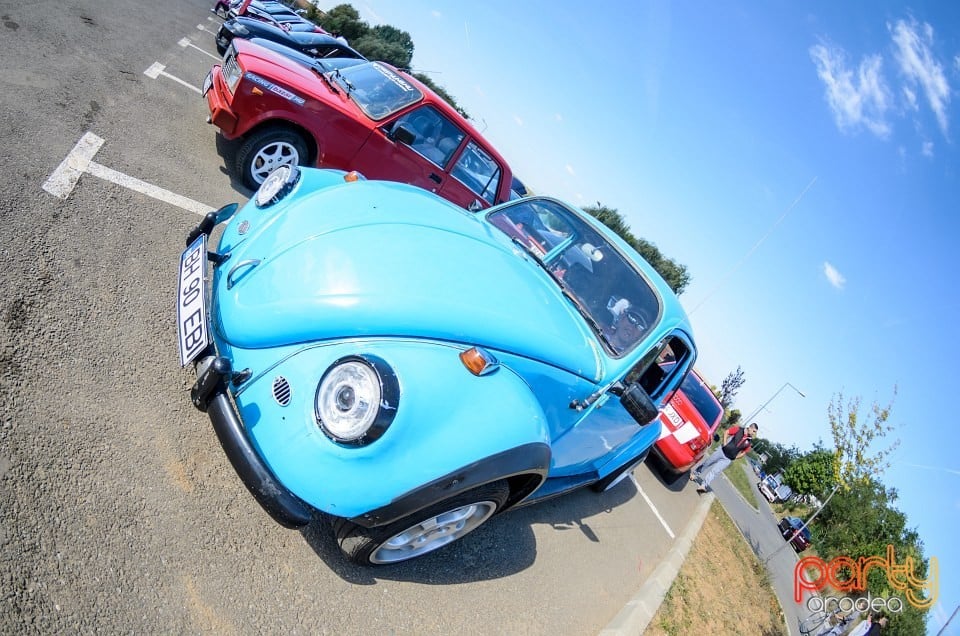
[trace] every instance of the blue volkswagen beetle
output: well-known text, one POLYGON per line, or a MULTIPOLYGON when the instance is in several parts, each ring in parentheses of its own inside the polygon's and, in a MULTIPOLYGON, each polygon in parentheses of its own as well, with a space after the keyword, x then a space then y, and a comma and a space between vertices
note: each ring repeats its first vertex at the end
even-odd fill
POLYGON ((242 209, 233 204, 211 213, 190 233, 180 263, 177 307, 181 363, 194 365, 198 376, 190 394, 194 404, 208 414, 226 454, 251 493, 271 516, 286 527, 304 526, 320 515, 331 517, 339 545, 348 558, 363 565, 391 564, 418 556, 461 538, 497 513, 589 485, 599 492, 613 486, 644 459, 659 433, 658 415, 695 361, 696 351, 688 319, 670 288, 632 248, 589 215, 552 198, 533 196, 473 214, 415 186, 368 180, 355 173, 280 166, 242 209), (215 247, 207 245, 214 226, 228 220, 215 247))

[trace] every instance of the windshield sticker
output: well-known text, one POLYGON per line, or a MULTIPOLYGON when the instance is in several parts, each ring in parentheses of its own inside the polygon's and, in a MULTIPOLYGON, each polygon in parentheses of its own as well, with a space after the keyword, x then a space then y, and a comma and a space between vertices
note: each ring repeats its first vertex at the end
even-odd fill
POLYGON ((251 72, 246 72, 245 77, 254 83, 300 106, 305 105, 305 99, 251 72))
POLYGON ((372 66, 377 69, 381 74, 406 92, 412 91, 416 90, 412 86, 390 70, 376 63, 372 66))

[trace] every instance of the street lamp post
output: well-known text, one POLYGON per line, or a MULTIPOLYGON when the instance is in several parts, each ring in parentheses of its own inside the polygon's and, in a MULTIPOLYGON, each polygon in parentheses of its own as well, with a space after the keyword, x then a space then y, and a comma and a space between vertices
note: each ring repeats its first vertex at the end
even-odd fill
POLYGON ((748 426, 752 421, 755 416, 765 409, 767 405, 775 399, 785 388, 789 387, 796 391, 800 396, 806 398, 805 394, 789 382, 785 382, 778 390, 748 417, 742 420, 744 422, 743 426, 748 426))

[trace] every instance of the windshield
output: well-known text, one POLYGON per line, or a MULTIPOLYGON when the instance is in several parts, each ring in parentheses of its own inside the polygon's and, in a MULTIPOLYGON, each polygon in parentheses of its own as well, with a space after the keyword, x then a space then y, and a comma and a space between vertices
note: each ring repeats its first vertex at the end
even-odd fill
POLYGON ((719 421, 722 414, 722 407, 712 392, 695 373, 690 372, 686 377, 681 386, 681 390, 699 413, 706 423, 711 430, 719 421))
POLYGON ((421 99, 423 93, 393 70, 379 63, 372 62, 356 65, 333 73, 332 77, 367 116, 376 121, 381 120, 421 99))
POLYGON ((524 199, 488 215, 487 219, 496 227, 521 245, 541 261, 565 292, 572 296, 608 349, 617 357, 630 350, 647 335, 657 319, 660 311, 658 297, 639 271, 605 238, 577 213, 556 201, 541 199, 524 199))

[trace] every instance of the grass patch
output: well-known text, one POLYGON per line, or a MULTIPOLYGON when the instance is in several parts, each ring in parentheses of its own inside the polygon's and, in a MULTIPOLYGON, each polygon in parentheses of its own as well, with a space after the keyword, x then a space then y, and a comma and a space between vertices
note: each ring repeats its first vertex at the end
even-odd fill
POLYGON ((744 468, 743 458, 733 462, 724 472, 727 478, 734 486, 751 506, 758 510, 757 503, 753 493, 756 488, 756 482, 751 479, 744 468))
POLYGON ((765 569, 720 504, 715 501, 679 573, 656 614, 647 629, 646 634, 657 636, 681 636, 687 634, 759 634, 765 636, 784 636, 788 634, 778 601, 768 582, 765 569))

